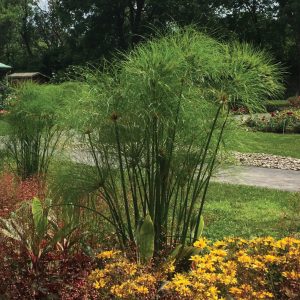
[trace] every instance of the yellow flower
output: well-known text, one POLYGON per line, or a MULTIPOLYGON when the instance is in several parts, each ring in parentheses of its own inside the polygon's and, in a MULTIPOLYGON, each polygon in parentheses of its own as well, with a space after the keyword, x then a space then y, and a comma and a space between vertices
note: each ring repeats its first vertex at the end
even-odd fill
POLYGON ((237 282, 237 278, 236 280, 235 276, 228 275, 224 274, 218 274, 217 276, 218 281, 226 285, 230 285, 238 283, 237 282))
POLYGON ((264 263, 256 259, 253 259, 251 264, 251 268, 255 269, 266 270, 267 270, 267 269, 264 263))
POLYGON ((284 238, 280 240, 279 240, 275 243, 275 247, 280 248, 278 249, 283 249, 283 250, 287 248, 288 247, 296 245, 300 245, 300 240, 295 239, 290 237, 285 237, 287 238, 284 238))
POLYGON ((273 255, 265 255, 264 257, 263 255, 263 260, 268 263, 274 263, 279 261, 281 260, 277 257, 273 255))
POLYGON ((241 295, 243 291, 241 291, 243 290, 237 287, 231 287, 229 290, 230 294, 236 296, 237 296, 241 295))
POLYGON ((153 275, 149 274, 146 274, 142 275, 138 277, 134 280, 135 282, 140 284, 141 283, 149 284, 150 283, 152 284, 156 282, 156 278, 153 275))
POLYGON ((187 286, 191 284, 191 283, 188 278, 181 274, 177 273, 176 273, 172 281, 175 285, 182 286, 187 286))
POLYGON ((288 279, 295 280, 300 280, 300 273, 295 271, 288 271, 290 272, 286 271, 288 272, 283 272, 282 275, 288 279))
POLYGON ((173 278, 171 282, 170 282, 164 287, 167 289, 176 291, 180 296, 182 296, 186 297, 191 295, 192 293, 190 289, 191 283, 189 279, 185 276, 182 274, 176 273, 173 278))
POLYGON ((238 239, 234 238, 228 237, 230 238, 226 238, 223 240, 227 243, 236 243, 236 240, 238 239))
POLYGON ((238 256, 238 262, 242 263, 247 265, 251 263, 251 257, 246 254, 241 254, 243 255, 238 256))
POLYGON ((110 290, 112 294, 120 298, 126 298, 130 296, 145 295, 149 293, 149 292, 148 288, 142 285, 138 285, 135 281, 125 281, 125 282, 119 285, 113 285, 110 290))
POLYGON ((193 244, 194 246, 195 247, 201 249, 203 249, 207 247, 207 240, 205 238, 201 238, 193 244))
POLYGON ((226 257, 227 255, 227 251, 219 249, 214 249, 216 250, 213 250, 209 253, 212 255, 218 256, 221 257, 226 257))
POLYGON ((202 261, 203 263, 203 258, 199 255, 193 255, 195 256, 191 256, 190 260, 192 261, 197 265, 201 263, 202 261))
POLYGON ((139 294, 144 294, 144 295, 149 293, 149 291, 147 287, 141 286, 136 286, 135 289, 136 289, 136 293, 139 294))
POLYGON ((215 286, 211 286, 210 288, 209 286, 207 293, 206 291, 206 296, 209 298, 206 298, 212 300, 216 300, 218 299, 218 295, 219 291, 218 290, 215 286))
POLYGON ((227 243, 224 241, 216 241, 213 245, 213 247, 218 248, 222 248, 223 246, 223 248, 227 246, 227 243))
POLYGON ((256 299, 263 299, 265 300, 269 298, 274 298, 274 295, 271 293, 267 291, 256 291, 258 292, 253 292, 252 294, 255 298, 256 299))
POLYGON ((176 260, 175 259, 169 262, 165 265, 165 273, 167 274, 174 273, 175 271, 175 262, 176 260))
POLYGON ((93 286, 95 289, 99 289, 105 287, 106 283, 106 281, 104 279, 100 279, 100 280, 94 282, 93 285, 93 286))
POLYGON ((119 251, 109 250, 111 251, 106 251, 102 252, 97 255, 97 258, 102 259, 110 259, 116 256, 116 254, 118 254, 121 252, 119 251))
POLYGON ((137 271, 137 265, 126 261, 124 260, 120 260, 122 261, 119 261, 109 264, 106 265, 105 270, 108 273, 112 272, 113 270, 116 271, 121 271, 128 275, 133 276, 137 271))

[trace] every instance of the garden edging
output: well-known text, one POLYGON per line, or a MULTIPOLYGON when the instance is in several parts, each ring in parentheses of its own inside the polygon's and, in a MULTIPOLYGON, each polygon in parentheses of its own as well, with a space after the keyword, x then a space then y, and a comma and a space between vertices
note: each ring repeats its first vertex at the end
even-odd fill
POLYGON ((252 166, 277 169, 288 170, 300 171, 300 159, 296 158, 274 155, 262 153, 249 153, 233 152, 234 157, 238 163, 238 164, 248 166, 252 166))

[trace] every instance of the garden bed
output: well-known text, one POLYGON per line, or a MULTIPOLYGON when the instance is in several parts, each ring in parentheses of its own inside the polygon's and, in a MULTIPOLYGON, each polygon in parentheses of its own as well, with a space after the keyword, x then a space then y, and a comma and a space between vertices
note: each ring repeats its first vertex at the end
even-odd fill
POLYGON ((264 116, 260 117, 250 117, 244 121, 244 125, 245 125, 255 130, 266 132, 283 133, 300 133, 300 110, 284 110, 280 112, 272 112, 269 117, 264 116))

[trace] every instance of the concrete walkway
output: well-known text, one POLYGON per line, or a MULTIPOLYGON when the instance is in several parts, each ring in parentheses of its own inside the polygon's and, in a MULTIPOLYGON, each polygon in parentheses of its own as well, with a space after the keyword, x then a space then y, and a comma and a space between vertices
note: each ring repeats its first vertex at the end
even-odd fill
POLYGON ((221 170, 213 177, 213 181, 232 184, 236 184, 262 187, 266 188, 282 190, 294 192, 300 192, 300 171, 286 170, 263 168, 259 167, 247 166, 232 166, 222 170, 221 170))
MULTIPOLYGON (((300 171, 287 170, 268 168, 259 167, 251 166, 232 166, 218 171, 216 175, 212 179, 212 181, 232 184, 236 184, 261 187, 281 190, 295 192, 300 192, 300 171)), ((73 150, 69 158, 73 161, 89 165, 94 165, 93 159, 89 152, 82 150, 73 150)))

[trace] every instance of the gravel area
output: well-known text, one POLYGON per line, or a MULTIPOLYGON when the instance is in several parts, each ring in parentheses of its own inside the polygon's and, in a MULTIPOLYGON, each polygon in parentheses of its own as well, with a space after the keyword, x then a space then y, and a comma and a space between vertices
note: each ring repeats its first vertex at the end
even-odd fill
POLYGON ((247 166, 254 166, 258 167, 278 169, 289 170, 300 171, 300 159, 289 157, 280 156, 261 153, 246 153, 234 152, 234 155, 239 164, 247 166))

